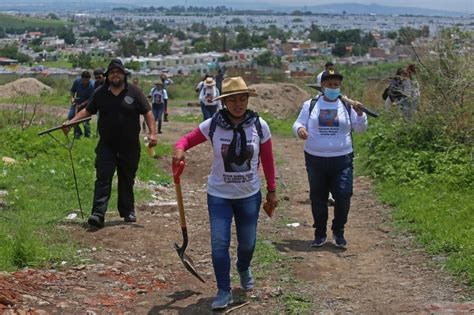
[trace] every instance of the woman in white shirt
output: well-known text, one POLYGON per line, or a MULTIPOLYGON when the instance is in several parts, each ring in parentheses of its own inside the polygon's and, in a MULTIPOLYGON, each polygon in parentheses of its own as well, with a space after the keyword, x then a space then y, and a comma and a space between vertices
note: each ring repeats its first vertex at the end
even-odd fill
POLYGON ((258 173, 260 161, 264 172, 267 185, 266 203, 271 210, 277 206, 275 171, 272 150, 271 134, 267 123, 254 112, 247 109, 249 97, 257 95, 253 90, 249 89, 241 77, 224 78, 222 88, 223 94, 213 101, 223 99, 225 106, 210 119, 205 120, 194 130, 183 137, 176 143, 173 159, 173 164, 178 165, 184 158, 185 151, 207 140, 211 143, 213 155, 211 171, 208 177, 207 190, 208 209, 211 229, 211 237, 212 259, 218 290, 217 294, 211 305, 211 309, 224 309, 232 302, 232 294, 230 284, 230 266, 231 262, 229 251, 231 236, 231 225, 234 217, 237 235, 237 269, 239 273, 241 289, 247 291, 252 289, 255 283, 250 268, 256 241, 256 231, 262 197, 260 190, 260 179, 258 173))
POLYGON ((311 100, 306 101, 297 119, 293 125, 293 132, 300 138, 305 140, 304 150, 306 167, 309 181, 311 205, 314 222, 315 233, 314 240, 311 244, 312 247, 320 247, 326 243, 326 228, 328 217, 328 197, 330 190, 333 194, 335 200, 334 213, 334 219, 332 223, 333 236, 336 246, 343 247, 347 245, 344 235, 344 230, 350 206, 350 200, 352 195, 353 175, 353 162, 352 129, 356 132, 364 132, 367 128, 367 116, 362 110, 361 104, 357 102, 350 106, 342 101, 340 92, 343 76, 335 71, 331 70, 323 73, 321 83, 323 94, 317 101, 314 107, 310 110, 311 100))
POLYGON ((200 91, 199 98, 203 115, 203 121, 209 118, 221 108, 221 101, 218 97, 220 96, 219 90, 217 89, 215 80, 210 76, 203 81, 203 85, 200 91))

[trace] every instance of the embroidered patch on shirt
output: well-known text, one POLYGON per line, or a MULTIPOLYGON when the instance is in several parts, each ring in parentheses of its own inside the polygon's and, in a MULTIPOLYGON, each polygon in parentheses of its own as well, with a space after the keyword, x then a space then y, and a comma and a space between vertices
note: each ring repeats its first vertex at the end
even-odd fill
POLYGON ((134 98, 130 96, 125 96, 124 100, 126 104, 130 105, 131 104, 134 102, 134 98))

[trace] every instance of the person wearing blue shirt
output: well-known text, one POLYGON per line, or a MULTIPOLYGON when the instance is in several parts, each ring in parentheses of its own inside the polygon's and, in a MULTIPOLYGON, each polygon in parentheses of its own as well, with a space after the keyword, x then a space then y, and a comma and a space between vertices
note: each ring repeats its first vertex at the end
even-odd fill
MULTIPOLYGON (((91 75, 89 71, 83 71, 80 77, 76 78, 72 86, 70 91, 71 93, 70 98, 71 106, 68 115, 68 120, 70 120, 82 109, 86 107, 89 102, 92 95, 95 89, 94 84, 91 80, 91 75)), ((80 126, 76 125, 74 128, 74 137, 79 140, 83 133, 80 126)), ((84 127, 84 137, 90 137, 90 126, 89 122, 83 123, 84 127)))

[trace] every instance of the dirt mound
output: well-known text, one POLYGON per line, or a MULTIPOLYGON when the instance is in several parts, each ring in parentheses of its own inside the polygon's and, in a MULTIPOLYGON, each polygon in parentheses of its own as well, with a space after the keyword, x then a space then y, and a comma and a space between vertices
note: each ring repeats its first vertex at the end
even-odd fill
POLYGON ((0 98, 16 97, 26 95, 40 95, 43 91, 47 92, 51 92, 52 88, 33 78, 22 78, 4 85, 0 86, 0 98))
POLYGON ((294 116, 301 108, 304 101, 308 100, 311 96, 310 94, 297 86, 293 84, 281 83, 277 83, 273 84, 259 84, 251 85, 251 88, 255 89, 259 96, 251 99, 248 106, 258 112, 271 112, 276 118, 285 118, 294 116))

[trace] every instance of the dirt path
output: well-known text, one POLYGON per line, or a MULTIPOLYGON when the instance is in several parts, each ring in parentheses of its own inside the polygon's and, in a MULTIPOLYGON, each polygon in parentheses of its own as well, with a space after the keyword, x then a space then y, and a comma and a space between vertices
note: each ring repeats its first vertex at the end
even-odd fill
MULTIPOLYGON (((411 236, 401 235, 392 229, 389 221, 389 209, 376 202, 369 178, 357 177, 347 232, 348 250, 342 250, 328 244, 318 250, 308 247, 313 235, 312 222, 308 200, 308 188, 303 160, 302 142, 288 138, 274 137, 278 174, 280 205, 273 220, 261 215, 258 234, 264 245, 276 248, 277 260, 267 265, 254 265, 257 282, 256 290, 246 294, 235 288, 234 295, 235 305, 251 302, 233 312, 240 314, 313 313, 423 313, 474 312, 473 292, 456 283, 419 249, 413 246, 411 236), (288 223, 299 223, 299 227, 288 227, 288 223)), ((81 244, 77 257, 63 263, 64 267, 57 270, 22 270, 12 274, 0 275, 0 293, 10 286, 10 301, 17 301, 12 310, 5 310, 5 314, 15 314, 14 309, 35 310, 36 314, 210 314, 209 304, 216 290, 211 263, 206 202, 206 177, 210 164, 209 146, 205 144, 191 150, 187 157, 187 167, 182 179, 190 242, 187 252, 208 283, 202 284, 184 269, 173 247, 173 242, 182 243, 173 187, 158 186, 148 183, 137 183, 148 187, 155 198, 153 202, 137 206, 138 224, 125 224, 120 221, 113 207, 109 210, 105 229, 92 230, 82 223, 62 225, 63 229, 81 244), (68 267, 73 261, 76 267, 68 267)), ((165 124, 159 141, 173 143, 179 136, 192 129, 194 125, 170 121, 165 124)), ((169 157, 157 161, 169 169, 169 157)), ((233 287, 238 288, 237 278, 233 278, 233 287)), ((235 252, 235 239, 231 247, 235 252)))

